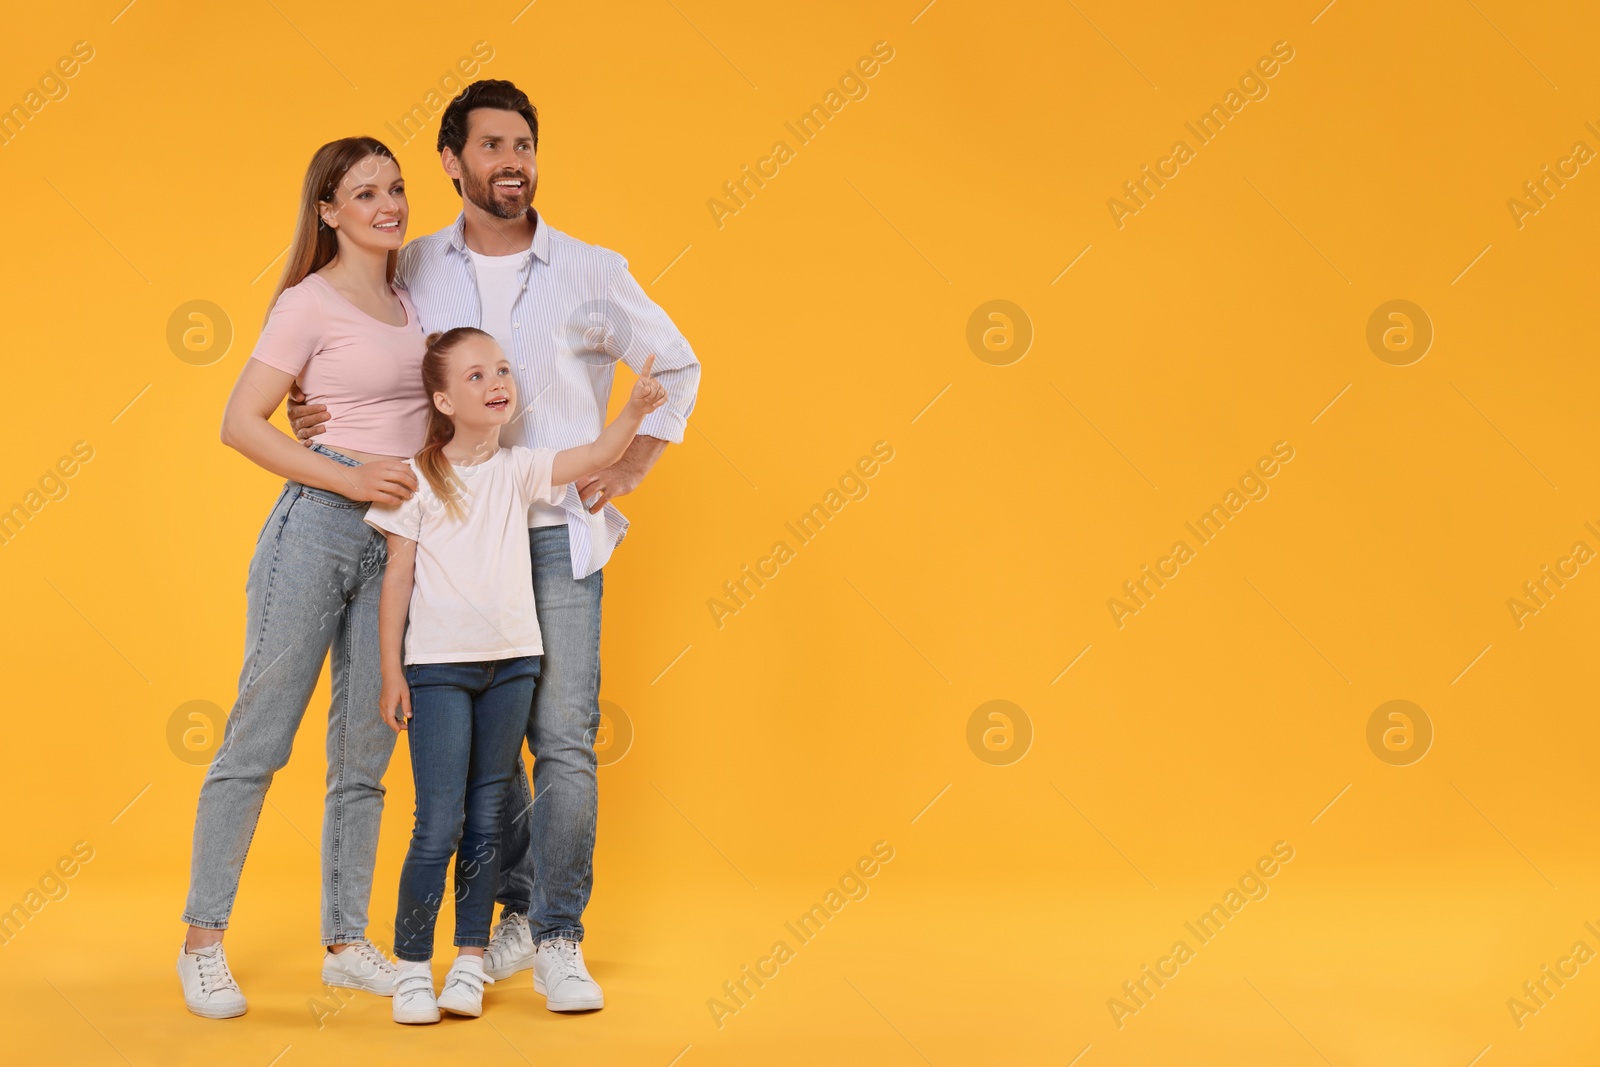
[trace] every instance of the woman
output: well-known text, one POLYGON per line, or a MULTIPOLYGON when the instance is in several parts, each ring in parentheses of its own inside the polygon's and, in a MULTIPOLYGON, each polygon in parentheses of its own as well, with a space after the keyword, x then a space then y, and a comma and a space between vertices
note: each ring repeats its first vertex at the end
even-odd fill
POLYGON ((386 555, 384 536, 363 521, 368 503, 398 504, 412 496, 417 480, 403 461, 421 446, 428 406, 419 374, 425 336, 409 296, 391 285, 409 214, 399 167, 388 148, 370 137, 334 140, 316 151, 305 177, 293 246, 262 333, 227 402, 221 440, 263 468, 288 479, 259 536, 247 577, 247 638, 238 696, 200 792, 185 922, 190 926, 177 964, 187 1007, 197 1015, 223 1019, 243 1014, 247 1005, 221 949, 246 855, 272 777, 288 760, 292 742, 331 646, 332 701, 329 716, 321 923, 324 984, 392 995, 396 967, 364 936, 384 793, 382 781, 396 738, 376 711, 382 683, 378 646, 378 603, 386 555), (327 432, 309 450, 268 422, 296 382, 330 410, 327 432))

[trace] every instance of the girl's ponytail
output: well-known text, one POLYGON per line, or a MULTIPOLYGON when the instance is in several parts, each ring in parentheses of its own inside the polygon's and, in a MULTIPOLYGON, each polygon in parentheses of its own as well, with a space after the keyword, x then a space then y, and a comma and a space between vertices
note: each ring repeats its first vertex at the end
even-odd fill
POLYGON ((455 473, 442 448, 453 439, 455 429, 453 420, 439 409, 433 398, 435 394, 446 390, 448 383, 448 355, 458 344, 472 336, 490 337, 487 333, 475 327, 457 327, 447 331, 430 333, 425 340, 426 349, 422 363, 422 379, 430 404, 424 443, 415 458, 416 464, 449 514, 456 519, 463 519, 466 513, 463 501, 466 491, 465 485, 455 473))

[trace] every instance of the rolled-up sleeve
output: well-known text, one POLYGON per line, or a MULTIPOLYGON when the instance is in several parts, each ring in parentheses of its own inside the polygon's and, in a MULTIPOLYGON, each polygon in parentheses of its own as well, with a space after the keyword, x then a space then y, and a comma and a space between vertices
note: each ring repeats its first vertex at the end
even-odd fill
MULTIPOLYGON (((682 442, 688 418, 695 405, 701 373, 700 364, 690 345, 665 312, 647 296, 627 268, 626 261, 617 256, 608 279, 607 294, 630 328, 622 351, 610 352, 638 373, 643 369, 645 359, 652 354, 657 357, 651 374, 664 386, 668 396, 667 402, 643 419, 639 433, 674 443, 682 442)), ((619 343, 614 332, 607 339, 608 346, 619 343)))

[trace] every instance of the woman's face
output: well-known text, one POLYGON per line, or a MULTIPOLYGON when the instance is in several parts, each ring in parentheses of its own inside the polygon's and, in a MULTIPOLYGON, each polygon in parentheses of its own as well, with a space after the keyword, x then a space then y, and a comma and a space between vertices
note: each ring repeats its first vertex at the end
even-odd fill
POLYGON ((342 248, 348 243, 365 250, 376 251, 398 250, 404 242, 409 213, 403 181, 397 162, 392 158, 369 155, 350 168, 339 183, 332 204, 322 203, 320 210, 323 220, 336 230, 342 248))

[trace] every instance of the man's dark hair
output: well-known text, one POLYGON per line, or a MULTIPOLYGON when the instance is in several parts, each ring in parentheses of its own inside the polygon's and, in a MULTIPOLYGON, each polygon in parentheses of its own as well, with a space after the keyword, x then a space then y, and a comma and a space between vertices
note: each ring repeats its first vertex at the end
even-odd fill
MULTIPOLYGON (((529 125, 535 150, 538 145, 538 120, 536 110, 527 96, 510 81, 490 79, 474 82, 453 99, 442 114, 436 149, 441 152, 448 147, 458 158, 465 148, 470 114, 474 109, 485 108, 513 111, 522 115, 529 125)), ((460 180, 452 179, 457 192, 461 192, 460 180)))

